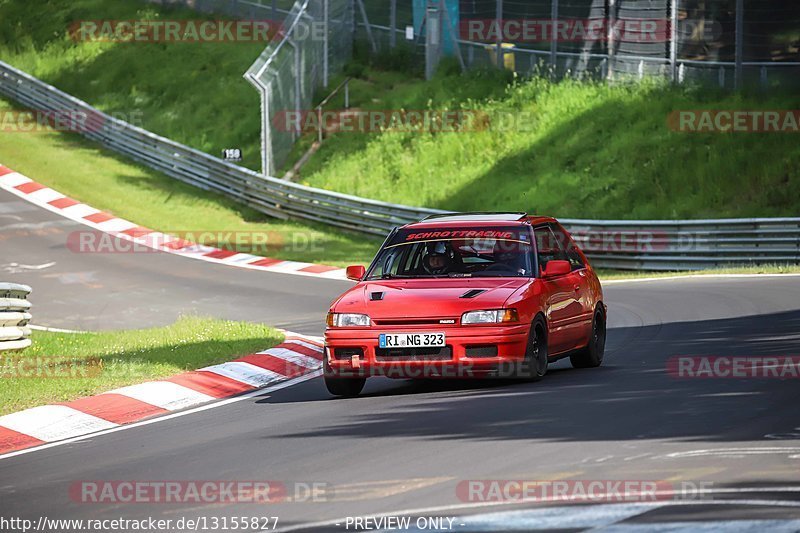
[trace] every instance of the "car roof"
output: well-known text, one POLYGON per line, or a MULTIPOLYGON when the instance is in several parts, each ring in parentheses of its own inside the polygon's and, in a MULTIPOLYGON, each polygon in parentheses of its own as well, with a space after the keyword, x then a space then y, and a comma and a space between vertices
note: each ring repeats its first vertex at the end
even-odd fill
POLYGON ((500 225, 502 226, 507 225, 511 226, 525 224, 535 225, 545 222, 553 222, 556 220, 551 217, 532 215, 521 212, 470 212, 466 213, 450 213, 438 215, 432 215, 418 222, 411 223, 403 227, 415 227, 423 228, 453 226, 478 226, 487 224, 500 225))

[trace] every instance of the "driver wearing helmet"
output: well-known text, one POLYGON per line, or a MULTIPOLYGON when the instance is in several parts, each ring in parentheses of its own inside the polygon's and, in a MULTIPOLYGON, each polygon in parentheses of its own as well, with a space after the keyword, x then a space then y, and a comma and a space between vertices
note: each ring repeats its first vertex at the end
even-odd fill
POLYGON ((433 275, 443 275, 449 273, 450 269, 454 262, 452 256, 452 252, 444 241, 428 244, 427 252, 422 261, 423 267, 426 273, 433 275))

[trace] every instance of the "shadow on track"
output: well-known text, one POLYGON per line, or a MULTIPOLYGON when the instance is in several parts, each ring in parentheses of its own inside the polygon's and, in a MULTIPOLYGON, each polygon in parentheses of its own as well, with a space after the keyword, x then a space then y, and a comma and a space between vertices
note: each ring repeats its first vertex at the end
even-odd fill
POLYGON ((599 369, 573 370, 563 361, 554 366, 543 381, 536 384, 486 380, 476 381, 391 381, 375 378, 362 397, 344 400, 331 399, 320 380, 308 387, 282 391, 259 401, 267 404, 319 402, 321 409, 331 411, 330 424, 282 437, 416 437, 433 440, 468 439, 479 441, 513 440, 578 441, 612 441, 642 439, 675 439, 689 441, 726 441, 762 439, 779 424, 791 428, 800 424, 795 407, 800 399, 797 380, 761 379, 689 379, 673 377, 667 374, 666 363, 671 356, 756 356, 800 354, 800 310, 761 316, 610 330, 606 362, 599 369))

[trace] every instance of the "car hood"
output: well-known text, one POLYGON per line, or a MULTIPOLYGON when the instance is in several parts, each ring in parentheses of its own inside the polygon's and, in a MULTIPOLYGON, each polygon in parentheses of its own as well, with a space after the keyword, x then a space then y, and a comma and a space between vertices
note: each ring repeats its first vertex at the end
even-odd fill
POLYGON ((533 281, 527 278, 456 278, 444 279, 388 280, 361 282, 339 298, 331 308, 337 313, 366 313, 373 319, 441 317, 459 317, 462 313, 470 310, 502 308, 507 299, 515 292, 533 281), (471 290, 476 294, 469 298, 463 296, 471 290))

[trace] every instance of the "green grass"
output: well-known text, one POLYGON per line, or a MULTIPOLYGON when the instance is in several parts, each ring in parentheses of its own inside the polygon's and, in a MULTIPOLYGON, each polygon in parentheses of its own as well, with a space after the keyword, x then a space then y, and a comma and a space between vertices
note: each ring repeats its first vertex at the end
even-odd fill
POLYGON ((218 156, 224 148, 243 148, 244 163, 252 168, 260 168, 260 101, 257 91, 241 76, 265 48, 265 43, 123 43, 77 42, 68 36, 69 25, 82 20, 154 20, 219 19, 220 15, 207 15, 183 8, 149 5, 137 0, 50 0, 36 3, 35 9, 29 0, 1 0, 0 5, 0 58, 109 113, 122 113, 154 132, 218 156))
MULTIPOLYGON (((451 100, 434 97, 426 108, 480 110, 494 117, 515 117, 519 120, 510 128, 461 133, 389 132, 374 134, 338 134, 331 138, 303 174, 303 183, 382 200, 454 210, 519 210, 563 217, 620 219, 791 216, 800 212, 800 149, 795 134, 695 134, 675 132, 668 127, 667 118, 672 111, 686 109, 796 109, 800 103, 797 93, 777 93, 769 95, 727 94, 705 89, 676 88, 656 83, 617 86, 569 81, 556 84, 540 79, 515 83, 498 98, 495 92, 481 98, 458 98, 457 91, 451 100)), ((409 91, 403 86, 374 102, 374 108, 415 108, 401 104, 405 99, 418 106, 417 96, 430 86, 435 96, 438 88, 471 85, 476 74, 445 76, 409 91)))
POLYGON ((667 277, 697 275, 715 275, 738 274, 758 275, 759 274, 771 275, 778 274, 796 274, 800 273, 800 265, 764 264, 766 265, 759 265, 736 267, 729 267, 695 271, 631 271, 600 269, 596 269, 597 274, 602 281, 610 281, 626 279, 634 279, 667 277))
MULTIPOLYGON (((212 232, 220 238, 202 238, 203 244, 233 248, 245 252, 288 260, 311 262, 324 262, 336 266, 368 262, 380 244, 377 240, 316 225, 277 221, 219 195, 200 190, 119 157, 74 134, 55 132, 0 133, 0 163, 65 194, 143 226, 169 233, 191 232, 196 235, 201 232, 212 232), (255 234, 266 235, 267 245, 254 248, 246 246, 255 234), (242 237, 232 243, 226 232, 241 232, 242 237)), ((11 109, 10 105, 0 100, 0 113, 11 109)))
MULTIPOLYGON (((540 79, 508 85, 508 73, 481 71, 460 74, 452 61, 446 61, 434 81, 421 82, 419 57, 406 50, 371 59, 360 45, 345 73, 356 77, 352 86, 352 105, 364 109, 465 109, 518 118, 514 128, 465 133, 334 134, 300 174, 302 183, 394 202, 457 210, 522 210, 564 217, 627 218, 685 218, 796 215, 800 194, 800 150, 792 134, 688 134, 671 131, 665 117, 679 109, 798 109, 800 97, 797 93, 731 94, 709 89, 674 88, 656 83, 610 86, 603 84, 568 82, 555 84, 540 79)), ((137 0, 49 0, 31 17, 29 0, 0 0, 0 57, 109 112, 139 113, 147 129, 213 154, 227 147, 243 147, 246 166, 259 167, 259 95, 240 77, 264 47, 261 43, 143 44, 73 42, 66 33, 70 24, 82 19, 160 19, 216 18, 185 9, 147 5, 137 0)), ((290 164, 306 150, 315 136, 309 135, 294 149, 290 164)), ((329 108, 342 108, 342 95, 329 108)))
MULTIPOLYGON (((463 75, 447 60, 431 82, 421 81, 419 58, 405 49, 373 59, 359 46, 344 75, 354 76, 350 98, 356 108, 379 110, 474 110, 517 119, 515 127, 465 133, 429 133, 335 134, 301 172, 302 183, 394 202, 456 210, 521 210, 563 217, 622 218, 688 218, 797 215, 800 205, 800 148, 792 134, 689 134, 670 131, 665 117, 679 109, 798 109, 800 97, 797 93, 729 94, 710 89, 674 88, 656 83, 610 86, 604 84, 513 80, 506 71, 473 71, 463 75)), ((227 147, 243 147, 247 167, 258 168, 259 95, 240 77, 263 48, 263 44, 163 44, 79 43, 68 38, 67 27, 80 19, 182 19, 207 17, 194 11, 145 4, 137 0, 48 0, 31 17, 28 0, 0 0, 0 57, 109 112, 138 113, 145 128, 213 154, 227 147)), ((251 252, 287 259, 342 265, 368 262, 379 242, 316 226, 270 222, 260 214, 223 198, 194 189, 113 156, 70 135, 1 135, 0 160, 38 180, 104 210, 162 231, 240 231, 273 232, 269 249, 251 252)), ((308 135, 295 147, 290 164, 309 147, 315 135, 308 135)), ((342 109, 342 94, 328 108, 342 109)))
POLYGON ((96 333, 61 333, 34 331, 32 336, 33 346, 15 354, 0 355, 0 376, 2 383, 0 390, 0 415, 39 405, 67 401, 103 392, 127 385, 163 378, 179 373, 232 360, 238 357, 267 349, 283 341, 283 335, 274 329, 257 324, 191 317, 183 317, 171 326, 139 330, 115 331, 96 333), (14 374, 24 360, 25 378, 14 374))

